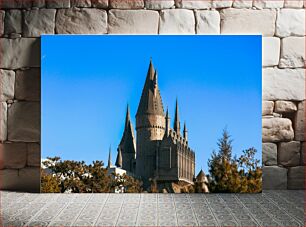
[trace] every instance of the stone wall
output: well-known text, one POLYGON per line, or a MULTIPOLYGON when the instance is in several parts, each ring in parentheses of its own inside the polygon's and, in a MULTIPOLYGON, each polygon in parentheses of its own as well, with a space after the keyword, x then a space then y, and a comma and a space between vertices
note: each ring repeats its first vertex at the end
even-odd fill
POLYGON ((0 175, 1 188, 5 189, 29 191, 39 191, 40 135, 40 34, 120 34, 125 33, 144 34, 263 34, 263 157, 264 169, 263 184, 265 189, 300 189, 304 187, 304 168, 305 162, 304 155, 305 139, 304 135, 305 75, 305 2, 298 0, 157 0, 0 0, 0 46, 1 50, 0 73, 1 94, 0 123, 0 154, 1 158, 0 175))

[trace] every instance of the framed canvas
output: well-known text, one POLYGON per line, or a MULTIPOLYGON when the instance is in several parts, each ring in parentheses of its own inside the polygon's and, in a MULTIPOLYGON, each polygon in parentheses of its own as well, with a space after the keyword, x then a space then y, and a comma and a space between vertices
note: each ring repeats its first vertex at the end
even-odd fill
POLYGON ((258 35, 198 36, 160 36, 138 35, 131 36, 119 35, 102 36, 98 35, 65 35, 61 36, 45 35, 42 39, 42 159, 41 192, 107 192, 126 193, 131 192, 168 193, 261 192, 262 183, 261 154, 261 109, 262 37, 258 35))

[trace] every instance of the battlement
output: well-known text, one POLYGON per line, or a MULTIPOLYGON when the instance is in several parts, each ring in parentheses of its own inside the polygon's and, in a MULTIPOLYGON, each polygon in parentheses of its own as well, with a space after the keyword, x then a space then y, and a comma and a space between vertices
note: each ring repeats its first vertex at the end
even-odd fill
POLYGON ((176 144, 185 148, 184 151, 188 152, 190 155, 194 156, 195 154, 195 153, 188 145, 188 140, 185 139, 182 135, 178 135, 177 132, 172 129, 170 129, 169 132, 169 134, 172 138, 176 144))

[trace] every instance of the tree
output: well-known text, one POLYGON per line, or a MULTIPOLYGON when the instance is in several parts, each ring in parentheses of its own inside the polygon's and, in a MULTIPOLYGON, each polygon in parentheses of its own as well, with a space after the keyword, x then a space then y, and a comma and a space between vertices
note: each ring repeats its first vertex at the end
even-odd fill
POLYGON ((61 192, 60 187, 60 181, 56 175, 48 174, 47 175, 43 169, 41 169, 41 192, 44 193, 57 193, 61 192))
POLYGON ((232 139, 230 139, 231 136, 229 134, 227 130, 227 128, 225 128, 222 133, 222 137, 219 139, 218 140, 217 144, 219 148, 219 153, 220 157, 221 157, 227 160, 231 160, 232 156, 232 139))
POLYGON ((262 187, 262 170, 261 166, 259 166, 260 161, 255 158, 255 155, 257 151, 254 147, 248 149, 243 151, 243 153, 236 162, 238 162, 240 168, 243 170, 242 173, 246 182, 247 186, 247 192, 260 192, 262 187))
POLYGON ((259 160, 255 159, 256 150, 255 148, 251 148, 244 150, 242 155, 238 158, 236 157, 232 158, 232 140, 229 138, 231 137, 226 129, 223 130, 222 137, 218 140, 217 144, 219 149, 218 152, 213 151, 211 157, 208 162, 209 172, 209 190, 212 192, 260 192, 262 187, 262 170, 260 166, 258 166, 259 160))
POLYGON ((52 158, 48 157, 43 163, 44 166, 48 168, 51 174, 42 175, 42 183, 41 192, 75 192, 90 193, 113 192, 115 187, 122 184, 125 189, 125 192, 142 192, 141 182, 128 175, 122 175, 110 176, 107 172, 107 170, 104 166, 103 161, 93 161, 92 164, 87 165, 84 161, 76 161, 66 160, 62 161, 60 157, 54 157, 52 158))
POLYGON ((142 192, 142 182, 128 175, 124 174, 120 175, 121 174, 114 174, 114 178, 113 176, 112 181, 111 185, 112 190, 116 189, 118 190, 123 189, 123 192, 130 193, 138 193, 142 192))

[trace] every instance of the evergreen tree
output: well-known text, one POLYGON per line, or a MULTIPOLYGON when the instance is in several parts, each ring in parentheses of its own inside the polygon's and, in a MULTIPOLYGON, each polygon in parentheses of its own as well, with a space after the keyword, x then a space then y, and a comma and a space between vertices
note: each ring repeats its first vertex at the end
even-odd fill
POLYGON ((224 130, 223 128, 222 137, 218 140, 217 144, 219 148, 219 151, 218 155, 223 158, 229 161, 230 160, 232 159, 232 142, 233 140, 229 137, 231 137, 228 132, 226 127, 224 130))
POLYGON ((260 166, 258 166, 259 160, 255 159, 256 150, 255 148, 251 148, 244 150, 242 155, 238 158, 232 158, 232 140, 229 138, 231 137, 226 129, 224 129, 221 137, 217 143, 219 149, 218 152, 213 151, 211 157, 208 161, 209 173, 209 188, 210 192, 260 192, 262 187, 262 170, 260 166))

